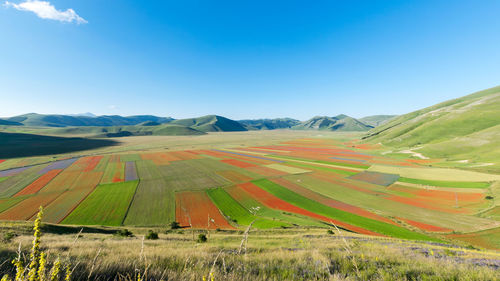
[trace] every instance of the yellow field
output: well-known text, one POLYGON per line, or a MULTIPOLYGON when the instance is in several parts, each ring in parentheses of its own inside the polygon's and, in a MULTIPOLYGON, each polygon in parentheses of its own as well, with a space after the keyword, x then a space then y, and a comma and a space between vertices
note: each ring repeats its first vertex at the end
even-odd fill
POLYGON ((500 175, 489 174, 471 171, 447 168, 436 168, 414 167, 388 166, 382 165, 373 165, 367 170, 378 172, 394 174, 398 174, 402 177, 429 180, 452 181, 482 182, 487 181, 500 181, 500 175))

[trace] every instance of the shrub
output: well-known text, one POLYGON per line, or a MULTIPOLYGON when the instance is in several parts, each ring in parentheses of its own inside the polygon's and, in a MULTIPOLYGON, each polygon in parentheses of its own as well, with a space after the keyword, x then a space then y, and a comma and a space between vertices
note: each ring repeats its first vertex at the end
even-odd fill
POLYGON ((7 243, 11 241, 13 238, 17 236, 18 235, 12 232, 6 232, 8 233, 4 233, 3 237, 3 241, 7 243))
POLYGON ((159 239, 158 233, 153 231, 154 230, 149 230, 145 237, 146 239, 151 240, 155 240, 159 239))
POLYGON ((132 237, 134 236, 132 232, 127 229, 120 229, 120 230, 116 232, 117 237, 118 236, 125 237, 132 237))
POLYGON ((199 243, 203 243, 207 242, 207 236, 204 234, 200 234, 199 233, 197 242, 199 243))
POLYGON ((336 234, 331 230, 327 230, 327 234, 332 235, 336 234))
POLYGON ((485 199, 490 200, 494 199, 494 197, 490 195, 489 195, 485 197, 485 199))
POLYGON ((180 224, 178 222, 174 221, 170 224, 171 229, 178 229, 180 228, 180 224))

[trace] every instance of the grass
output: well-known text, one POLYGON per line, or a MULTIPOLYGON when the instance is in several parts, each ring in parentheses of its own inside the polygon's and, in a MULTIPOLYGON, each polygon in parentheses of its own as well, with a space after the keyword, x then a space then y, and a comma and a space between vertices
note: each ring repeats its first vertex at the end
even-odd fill
MULTIPOLYGON (((250 232, 246 254, 237 254, 243 236, 233 232, 211 232, 208 241, 202 244, 193 240, 190 232, 180 233, 173 232, 166 234, 159 232, 159 239, 142 241, 142 236, 148 233, 149 228, 130 228, 136 237, 122 238, 115 235, 102 233, 97 228, 93 231, 84 231, 75 244, 75 235, 80 229, 76 228, 70 233, 43 233, 41 247, 53 257, 67 257, 74 269, 72 276, 74 280, 136 280, 137 272, 144 273, 144 268, 148 269, 143 280, 180 280, 185 281, 204 280, 212 272, 215 280, 239 280, 243 281, 282 280, 336 280, 340 281, 355 280, 421 280, 466 281, 499 280, 500 274, 494 266, 499 254, 492 251, 478 251, 433 244, 395 240, 379 239, 347 233, 330 235, 323 229, 269 230, 258 230, 250 232), (350 249, 351 254, 345 249, 350 249)), ((20 243, 23 256, 28 256, 32 240, 31 225, 24 223, 0 224, 0 235, 10 232, 17 234, 10 242, 0 243, 0 275, 7 273, 12 276, 12 267, 10 262, 20 243)), ((102 228, 102 232, 111 230, 102 228)))
POLYGON ((487 182, 468 182, 450 181, 428 180, 408 178, 404 177, 401 177, 397 180, 401 182, 416 184, 435 186, 440 187, 463 188, 488 188, 491 184, 487 182))
POLYGON ((381 165, 373 165, 367 170, 377 172, 393 174, 398 174, 402 177, 427 180, 448 181, 480 182, 500 180, 500 175, 483 173, 472 171, 468 171, 459 169, 443 168, 412 167, 391 166, 381 165))
POLYGON ((369 165, 365 165, 350 163, 348 163, 333 161, 318 160, 308 159, 295 157, 283 155, 266 155, 266 156, 274 158, 278 158, 301 161, 314 163, 329 164, 327 165, 341 166, 349 168, 364 169, 366 169, 370 167, 369 165))
POLYGON ((6 180, 0 182, 0 198, 6 198, 10 197, 14 195, 41 176, 38 172, 43 169, 47 165, 39 165, 30 168, 16 175, 8 177, 6 180))
POLYGON ((317 179, 307 175, 292 175, 284 177, 297 184, 330 198, 333 198, 340 201, 369 210, 375 210, 380 214, 387 216, 404 216, 405 218, 459 231, 468 232, 473 231, 478 228, 485 228, 492 224, 492 220, 483 220, 477 217, 458 214, 446 213, 423 208, 419 208, 401 203, 388 200, 383 197, 346 187, 339 184, 334 184, 317 179))
POLYGON ((14 197, 12 198, 0 199, 0 213, 6 210, 15 205, 26 198, 27 197, 14 197))
POLYGON ((256 210, 255 214, 259 217, 266 218, 272 220, 276 220, 296 226, 313 227, 325 227, 325 225, 319 221, 313 220, 307 217, 296 214, 288 213, 268 208, 257 201, 236 186, 225 188, 225 189, 232 197, 234 199, 246 209, 249 210, 256 210))
POLYGON ((89 225, 102 225, 117 226, 122 225, 122 223, 128 210, 130 203, 135 193, 139 180, 120 183, 115 183, 100 185, 72 212, 61 222, 64 224, 89 225))
POLYGON ((174 191, 167 185, 163 179, 154 179, 152 180, 140 180, 135 194, 126 217, 124 221, 124 225, 156 226, 166 225, 175 220, 175 198, 174 191))
POLYGON ((191 162, 195 162, 198 160, 186 160, 184 161, 175 161, 168 165, 162 166, 159 167, 167 186, 176 191, 185 190, 202 189, 232 184, 221 176, 218 175, 211 171, 204 170, 190 164, 191 162))
POLYGON ((229 195, 224 189, 220 188, 216 188, 214 189, 209 189, 206 191, 210 198, 214 203, 222 212, 229 220, 240 225, 246 226, 255 220, 253 227, 257 228, 262 229, 274 228, 289 225, 281 222, 257 217, 251 213, 229 195))
POLYGON ((438 239, 434 238, 418 233, 410 231, 404 228, 373 220, 340 210, 323 205, 315 201, 302 196, 288 189, 266 179, 252 181, 254 184, 276 196, 277 197, 297 206, 315 213, 319 214, 370 230, 379 233, 393 237, 416 240, 433 241, 441 241, 438 239))
POLYGON ((316 165, 303 163, 291 162, 289 162, 285 163, 289 165, 296 166, 306 168, 313 169, 321 171, 331 172, 347 176, 351 176, 356 174, 359 172, 354 172, 343 170, 337 169, 330 167, 316 165))

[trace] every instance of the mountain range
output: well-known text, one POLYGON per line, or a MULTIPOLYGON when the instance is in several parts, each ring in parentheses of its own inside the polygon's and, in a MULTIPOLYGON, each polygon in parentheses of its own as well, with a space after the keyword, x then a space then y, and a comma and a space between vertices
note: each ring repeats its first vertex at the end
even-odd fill
MULTIPOLYGON (((268 130, 283 129, 306 130, 347 131, 369 131, 373 126, 346 115, 339 115, 334 117, 318 116, 304 122, 290 118, 246 120, 233 120, 217 115, 210 115, 194 118, 180 119, 176 120, 170 117, 159 117, 151 115, 142 115, 125 117, 116 115, 104 116, 94 116, 90 113, 74 115, 47 115, 31 113, 0 120, 0 125, 4 125, 4 129, 10 126, 22 126, 24 130, 41 130, 48 134, 63 135, 67 134, 78 135, 91 135, 97 137, 114 137, 138 135, 197 135, 209 132, 227 132, 257 130, 268 130)), ((382 120, 387 120, 393 117, 373 116, 368 118, 382 120)))

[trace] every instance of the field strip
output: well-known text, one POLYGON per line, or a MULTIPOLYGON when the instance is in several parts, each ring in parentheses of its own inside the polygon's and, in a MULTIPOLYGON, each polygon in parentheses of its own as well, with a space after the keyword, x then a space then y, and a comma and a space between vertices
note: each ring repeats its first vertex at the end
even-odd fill
POLYGON ((447 191, 451 192, 470 193, 485 193, 489 190, 488 189, 470 188, 454 188, 442 187, 430 186, 426 185, 409 183, 397 181, 395 184, 411 187, 427 190, 447 191))
MULTIPOLYGON (((334 168, 347 169, 358 171, 363 171, 367 169, 362 169, 358 168, 350 167, 343 166, 330 164, 320 163, 312 161, 306 161, 294 159, 291 159, 283 157, 284 158, 275 155, 271 155, 267 154, 266 157, 271 158, 276 158, 281 160, 293 162, 310 164, 320 166, 330 167, 334 168)), ((250 153, 252 152, 247 152, 250 153)))
POLYGON ((305 173, 312 172, 311 170, 307 170, 299 168, 287 166, 279 164, 269 164, 263 166, 270 168, 284 172, 291 174, 301 174, 305 173))
POLYGON ((407 167, 389 166, 374 164, 367 170, 385 173, 399 174, 402 177, 427 180, 448 181, 480 182, 489 181, 496 181, 500 180, 500 175, 489 174, 471 171, 447 168, 439 168, 407 167))

